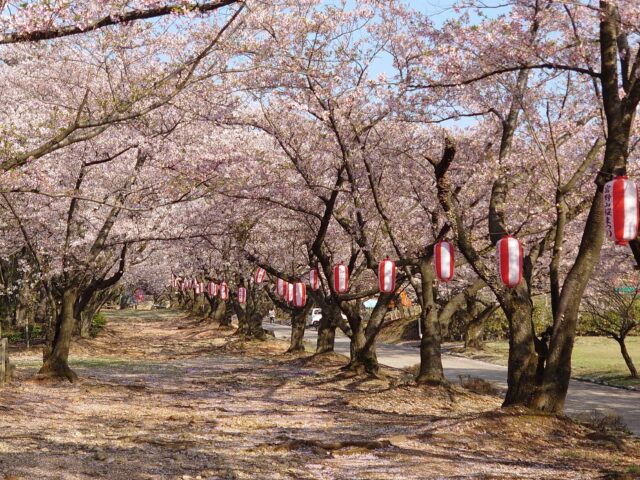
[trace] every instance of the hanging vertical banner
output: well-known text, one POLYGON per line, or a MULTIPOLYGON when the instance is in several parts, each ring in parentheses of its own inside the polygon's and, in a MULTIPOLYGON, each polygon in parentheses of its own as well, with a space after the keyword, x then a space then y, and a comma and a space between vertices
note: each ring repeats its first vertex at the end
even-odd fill
POLYGON ((635 239, 638 234, 638 229, 640 209, 638 207, 638 194, 636 185, 634 181, 630 180, 625 176, 619 176, 606 183, 603 191, 605 204, 605 231, 608 239, 615 241, 619 245, 625 245, 630 241, 635 239))
POLYGON ((278 296, 283 297, 287 296, 286 295, 286 281, 280 278, 276 278, 276 288, 278 296))
POLYGON ((228 287, 227 283, 223 281, 220 285, 219 293, 221 299, 226 301, 228 299, 229 293, 228 287))
POLYGON ((315 291, 318 290, 319 286, 319 272, 317 268, 312 268, 309 272, 309 283, 311 290, 315 291))
POLYGON ((395 291, 396 269, 395 262, 394 262, 388 258, 379 262, 378 273, 379 289, 381 293, 392 293, 395 291))
POLYGON ((344 293, 348 291, 349 287, 349 274, 348 267, 341 262, 334 267, 334 288, 337 293, 344 293))
POLYGON ((511 236, 506 235, 499 240, 496 247, 497 251, 497 257, 498 271, 501 282, 509 288, 514 288, 518 286, 522 279, 522 247, 519 240, 511 236))
POLYGON ((239 287, 238 290, 238 301, 241 305, 242 304, 246 303, 246 289, 243 287, 239 287))
POLYGON ((264 281, 266 277, 266 273, 267 273, 265 269, 258 267, 255 274, 255 283, 258 284, 262 284, 264 281))
POLYGON ((436 244, 434 248, 436 272, 437 278, 441 281, 446 283, 452 279, 454 274, 454 252, 453 245, 444 239, 436 244))
POLYGON ((296 282, 294 285, 294 297, 293 302, 295 307, 301 308, 305 306, 306 302, 306 285, 302 282, 296 282))

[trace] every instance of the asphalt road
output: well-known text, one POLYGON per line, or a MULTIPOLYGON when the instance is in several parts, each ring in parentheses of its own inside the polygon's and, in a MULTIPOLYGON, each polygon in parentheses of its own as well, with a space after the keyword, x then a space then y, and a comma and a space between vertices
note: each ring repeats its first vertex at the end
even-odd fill
MULTIPOLYGON (((571 380, 565 406, 565 413, 571 415, 598 410, 612 410, 621 415, 625 423, 633 433, 640 436, 640 392, 604 386, 576 380, 571 380)), ((468 375, 485 379, 504 389, 507 387, 507 368, 501 366, 457 356, 443 355, 442 359, 446 378, 454 382, 458 382, 460 375, 468 375)), ((419 351, 417 342, 398 345, 394 344, 378 343, 377 348, 378 359, 380 363, 392 367, 401 368, 414 365, 419 363, 419 351)), ((290 326, 277 324, 265 323, 263 328, 274 331, 277 339, 290 339, 290 326)), ((335 352, 349 356, 349 338, 337 334, 335 342, 335 352)), ((308 328, 305 333, 305 340, 315 345, 317 337, 316 331, 308 328)))

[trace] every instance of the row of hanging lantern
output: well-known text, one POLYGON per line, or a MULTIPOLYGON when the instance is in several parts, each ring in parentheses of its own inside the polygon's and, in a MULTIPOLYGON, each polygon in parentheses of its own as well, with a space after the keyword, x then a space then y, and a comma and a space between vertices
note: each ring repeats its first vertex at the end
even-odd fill
MULTIPOLYGON (((229 297, 229 288, 227 283, 223 281, 219 284, 209 281, 205 288, 204 282, 193 279, 185 279, 181 282, 173 275, 171 285, 176 292, 179 287, 182 292, 185 292, 186 290, 193 289, 195 294, 202 294, 206 292, 211 297, 219 297, 223 300, 227 300, 229 297)), ((246 290, 241 286, 238 291, 238 298, 240 303, 246 303, 246 290)))
MULTIPOLYGON (((640 221, 640 210, 638 202, 638 192, 636 184, 625 176, 619 176, 606 183, 603 191, 605 207, 605 229, 606 237, 620 245, 624 245, 637 238, 640 221)), ((496 243, 496 256, 498 276, 502 284, 509 288, 515 288, 521 283, 523 272, 523 254, 521 242, 513 236, 506 235, 496 243)), ((445 283, 450 281, 454 275, 454 261, 455 257, 453 245, 445 239, 436 243, 434 250, 435 269, 438 280, 445 283)), ((302 282, 290 283, 280 278, 275 278, 277 295, 300 309, 306 304, 306 285, 302 282)), ((378 272, 378 285, 381 293, 394 293, 396 284, 396 266, 393 260, 386 258, 379 263, 378 272)), ((349 290, 349 267, 340 262, 333 270, 333 288, 336 293, 343 294, 349 290)), ((204 283, 193 279, 186 279, 181 282, 173 274, 171 284, 174 291, 181 287, 183 292, 187 289, 193 288, 197 294, 204 293, 205 289, 204 283)), ((211 296, 227 300, 229 295, 228 285, 224 281, 219 285, 212 281, 207 286, 207 293, 211 296)), ((314 292, 319 288, 320 282, 318 268, 312 268, 309 272, 309 286, 314 292)), ((255 284, 261 284, 266 280, 267 271, 259 266, 255 274, 255 284)), ((246 289, 239 286, 238 293, 238 303, 246 303, 246 289)))

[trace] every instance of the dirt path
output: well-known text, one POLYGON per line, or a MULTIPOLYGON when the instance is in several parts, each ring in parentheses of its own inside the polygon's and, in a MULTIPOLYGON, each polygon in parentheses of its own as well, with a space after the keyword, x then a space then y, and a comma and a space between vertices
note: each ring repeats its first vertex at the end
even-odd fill
MULTIPOLYGON (((343 376, 338 369, 344 360, 336 355, 319 359, 281 355, 287 345, 279 342, 241 343, 210 327, 169 312, 124 312, 111 314, 106 331, 97 338, 74 346, 72 366, 82 379, 76 384, 42 384, 32 378, 39 364, 39 351, 16 354, 19 376, 14 385, 0 392, 0 470, 6 479, 199 479, 392 479, 457 478, 598 478, 618 472, 633 472, 640 457, 639 444, 633 440, 598 434, 562 418, 533 416, 519 411, 498 411, 499 398, 474 394, 459 388, 447 389, 419 388, 403 384, 411 378, 398 371, 388 371, 389 379, 377 380, 343 376)), ((634 478, 634 473, 609 478, 634 478)))

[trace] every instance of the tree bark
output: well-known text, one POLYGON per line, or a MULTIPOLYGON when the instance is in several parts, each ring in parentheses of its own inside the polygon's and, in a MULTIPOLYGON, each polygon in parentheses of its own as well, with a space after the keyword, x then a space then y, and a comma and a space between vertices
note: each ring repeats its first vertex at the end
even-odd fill
POLYGON ((297 308, 292 312, 291 321, 291 332, 290 345, 286 353, 302 352, 305 351, 304 342, 304 337, 306 318, 311 307, 310 301, 304 308, 297 308))
POLYGON ((621 353, 630 372, 630 376, 633 378, 638 378, 638 374, 637 370, 627 349, 625 341, 625 337, 621 337, 615 340, 619 343, 621 353))
POLYGON ((533 305, 526 289, 521 286, 513 291, 511 295, 500 298, 501 305, 508 319, 510 332, 509 341, 508 370, 508 389, 502 406, 521 405, 529 405, 534 394, 537 363, 537 358, 533 336, 532 323, 532 315, 533 305))
POLYGON ((73 287, 63 291, 61 310, 56 321, 55 332, 51 349, 40 370, 39 373, 45 376, 66 379, 72 382, 77 379, 77 375, 70 368, 68 364, 69 349, 75 321, 74 314, 74 307, 78 294, 77 288, 73 287))
POLYGON ((204 311, 204 294, 195 294, 195 291, 194 293, 194 299, 191 310, 191 314, 195 316, 202 316, 204 311))
POLYGON ((377 358, 375 343, 377 336, 384 321, 384 318, 388 310, 388 306, 394 294, 380 294, 377 302, 366 325, 360 313, 360 303, 356 301, 355 305, 345 305, 348 320, 351 331, 351 358, 349 364, 344 368, 359 373, 366 373, 371 375, 378 376, 379 372, 379 364, 377 358))
POLYGON ((322 318, 318 330, 316 353, 325 353, 334 351, 335 337, 336 330, 338 323, 338 319, 341 315, 341 311, 337 305, 330 303, 321 306, 322 312, 322 318))
POLYGON ((438 310, 436 305, 433 285, 434 281, 434 271, 431 256, 428 260, 423 260, 419 261, 419 267, 421 275, 421 310, 420 319, 422 330, 422 336, 420 346, 420 369, 416 381, 419 384, 439 385, 446 382, 444 375, 441 357, 441 334, 440 327, 438 323, 438 310))
POLYGON ((470 303, 473 303, 468 308, 469 313, 468 322, 466 326, 465 339, 465 349, 469 348, 481 350, 484 348, 484 331, 486 320, 498 309, 497 305, 488 306, 482 312, 477 308, 477 304, 474 299, 470 299, 470 303))
POLYGON ((222 327, 231 327, 231 315, 227 315, 227 302, 218 299, 215 310, 213 314, 213 321, 218 323, 222 327))

